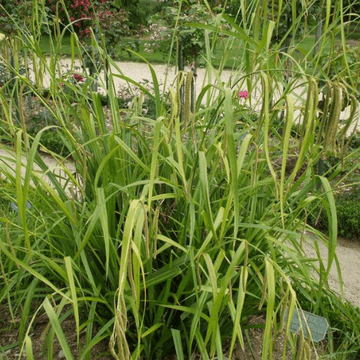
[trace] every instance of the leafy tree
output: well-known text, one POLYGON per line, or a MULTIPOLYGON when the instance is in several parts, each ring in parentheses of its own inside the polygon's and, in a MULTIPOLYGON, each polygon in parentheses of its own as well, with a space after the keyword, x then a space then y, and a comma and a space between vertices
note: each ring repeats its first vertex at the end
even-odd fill
POLYGON ((15 22, 13 20, 17 21, 16 22, 24 24, 27 20, 27 19, 31 18, 32 10, 32 1, 14 0, 16 1, 0 0, 0 31, 9 34, 16 30, 15 22))
POLYGON ((130 24, 129 22, 130 29, 138 29, 142 25, 146 25, 149 16, 152 12, 153 7, 154 9, 153 1, 149 0, 114 0, 114 6, 120 9, 121 8, 130 14, 129 18, 130 24))

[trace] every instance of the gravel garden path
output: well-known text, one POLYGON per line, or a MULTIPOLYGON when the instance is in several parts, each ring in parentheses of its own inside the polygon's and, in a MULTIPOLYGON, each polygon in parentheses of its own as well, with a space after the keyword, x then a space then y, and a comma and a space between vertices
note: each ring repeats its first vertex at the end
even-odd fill
MULTIPOLYGON (((344 298, 360 308, 360 240, 345 239, 338 236, 338 242, 336 252, 341 268, 344 292, 344 298)), ((340 293, 340 290, 337 271, 335 262, 333 264, 329 276, 329 284, 332 289, 340 293)), ((327 250, 324 244, 319 242, 320 251, 325 267, 327 263, 327 250)), ((305 244, 304 249, 306 253, 309 257, 317 258, 316 254, 309 244, 305 244)), ((312 242, 312 238, 310 235, 307 239, 308 243, 312 242)))

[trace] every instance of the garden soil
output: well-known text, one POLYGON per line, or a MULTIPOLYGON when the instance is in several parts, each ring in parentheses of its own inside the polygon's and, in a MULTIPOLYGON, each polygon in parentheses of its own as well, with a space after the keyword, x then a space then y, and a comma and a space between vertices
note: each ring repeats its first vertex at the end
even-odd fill
MULTIPOLYGON (((344 287, 344 298, 360 308, 360 241, 351 240, 339 238, 336 252, 341 268, 344 287)), ((0 306, 0 343, 2 347, 16 343, 19 318, 12 318, 7 304, 3 302, 0 306)), ((245 352, 238 346, 232 359, 251 359, 253 355, 255 359, 261 359, 263 329, 250 329, 248 335, 252 344, 252 352, 246 345, 245 352)), ((48 320, 44 314, 35 320, 34 325, 30 332, 35 360, 41 360, 43 339, 48 327, 48 320)), ((118 65, 124 75, 138 82, 146 83, 152 81, 150 69, 146 64, 134 63, 119 63, 118 65)), ((157 74, 159 83, 167 89, 175 80, 175 68, 167 69, 166 65, 152 65, 157 74), (168 77, 165 85, 166 72, 168 77)), ((76 337, 74 333, 75 321, 70 317, 61 324, 75 359, 78 355, 76 337)), ((91 351, 91 359, 100 359, 107 360, 112 358, 108 352, 107 340, 103 340, 91 351)), ((19 358, 20 349, 17 345, 7 349, 4 354, 0 354, 0 360, 14 360, 19 358)), ((340 292, 336 265, 332 266, 329 277, 329 284, 336 291, 340 292)), ((61 360, 66 359, 56 339, 53 343, 54 355, 53 360, 61 360)), ((0 149, 0 161, 8 163, 11 169, 14 163, 11 159, 13 154, 0 149)), ((205 75, 204 69, 198 69, 198 75, 196 81, 196 94, 200 93, 205 75)), ((278 345, 273 357, 274 360, 283 358, 281 349, 284 340, 281 335, 277 341, 278 345)), ((316 257, 311 245, 313 238, 307 236, 308 244, 304 244, 304 249, 309 257, 316 257)), ((44 160, 53 171, 57 172, 58 164, 54 159, 44 155, 44 160)), ((322 258, 326 264, 327 253, 326 245, 319 244, 322 258)), ((222 81, 226 82, 233 76, 230 71, 225 70, 221 75, 222 81)), ((248 320, 253 323, 265 323, 262 316, 248 320)), ((121 87, 127 84, 117 79, 116 86, 121 87)), ((69 61, 65 59, 63 63, 65 69, 69 68, 69 61)), ((73 164, 66 164, 70 171, 74 170, 73 164)), ((288 349, 286 358, 291 360, 291 354, 288 349)), ((342 114, 344 118, 348 115, 346 110, 342 114)), ((300 93, 294 95, 301 96, 301 89, 300 93)), ((83 339, 84 333, 79 338, 83 339)), ((24 165, 27 160, 23 159, 24 165)))

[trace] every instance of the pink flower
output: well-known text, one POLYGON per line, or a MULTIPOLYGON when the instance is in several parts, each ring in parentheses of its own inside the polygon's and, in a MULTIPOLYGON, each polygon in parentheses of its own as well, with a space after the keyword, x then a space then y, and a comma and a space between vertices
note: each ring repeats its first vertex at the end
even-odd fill
POLYGON ((109 15, 112 13, 110 11, 106 11, 106 14, 109 15))
POLYGON ((239 91, 238 96, 239 94, 240 99, 241 98, 247 99, 249 95, 248 96, 248 91, 239 91))
POLYGON ((83 81, 83 77, 82 76, 77 74, 73 74, 74 79, 78 82, 79 82, 83 81))

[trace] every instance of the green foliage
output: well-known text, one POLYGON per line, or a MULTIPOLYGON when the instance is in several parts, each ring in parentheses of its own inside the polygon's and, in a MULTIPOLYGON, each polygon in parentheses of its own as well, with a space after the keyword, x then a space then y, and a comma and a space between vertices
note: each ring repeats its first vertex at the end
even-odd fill
POLYGON ((25 0, 27 1, 19 0, 14 2, 6 0, 0 0, 0 14, 1 12, 0 21, 0 31, 9 34, 17 30, 17 24, 22 23, 22 24, 27 21, 31 18, 32 10, 32 0, 25 0), (15 21, 11 20, 14 19, 15 21))
POLYGON ((60 135, 59 124, 57 120, 49 110, 45 109, 32 117, 27 125, 27 131, 30 136, 35 137, 39 132, 42 128, 49 126, 57 126, 54 128, 52 128, 43 133, 41 143, 45 148, 53 152, 63 156, 68 156, 69 152, 64 144, 63 140, 60 135))
POLYGON ((89 32, 91 28, 96 28, 95 17, 101 18, 107 15, 107 12, 110 12, 112 1, 106 0, 65 0, 61 3, 53 0, 46 0, 46 3, 49 9, 51 9, 52 15, 54 17, 58 16, 62 27, 71 25, 72 30, 77 32, 81 36, 86 36, 89 32))
MULTIPOLYGON (((319 79, 306 73, 298 62, 289 82, 283 80, 284 62, 277 51, 268 47, 262 39, 248 35, 256 33, 258 25, 249 22, 246 32, 229 18, 221 17, 228 27, 218 27, 216 23, 196 23, 191 26, 202 33, 205 26, 211 36, 205 41, 208 79, 191 110, 189 72, 185 80, 184 103, 180 102, 181 84, 175 83, 169 92, 161 93, 156 73, 149 63, 153 86, 148 87, 124 76, 119 67, 108 54, 101 53, 101 38, 91 34, 91 45, 99 51, 98 63, 90 74, 78 73, 73 64, 64 78, 60 79, 55 71, 60 65, 59 48, 51 43, 51 67, 39 50, 38 39, 28 43, 27 53, 40 59, 46 72, 51 85, 45 98, 40 82, 30 82, 13 68, 19 90, 28 86, 46 110, 32 121, 39 125, 29 145, 25 124, 12 122, 12 112, 20 111, 21 93, 12 92, 10 103, 5 95, 0 100, 5 115, 3 125, 12 136, 15 152, 1 145, 8 155, 0 163, 1 176, 0 197, 16 202, 18 215, 3 210, 0 222, 0 235, 1 264, 7 277, 0 277, 0 302, 10 298, 15 309, 22 309, 19 337, 24 340, 29 313, 25 305, 38 298, 52 329, 46 339, 49 359, 53 357, 51 344, 55 333, 68 359, 72 356, 60 324, 70 314, 75 320, 74 332, 80 339, 80 332, 87 331, 86 344, 79 349, 79 357, 86 358, 91 347, 104 338, 109 339, 111 352, 121 359, 162 359, 176 352, 181 357, 222 358, 224 342, 231 341, 231 353, 236 343, 244 344, 243 331, 252 315, 262 313, 265 318, 262 355, 265 359, 273 349, 273 337, 282 331, 283 323, 279 321, 288 307, 306 306, 331 320, 328 344, 330 353, 359 350, 360 327, 358 323, 340 327, 339 323, 351 322, 356 311, 350 306, 343 307, 329 287, 327 280, 331 266, 336 260, 337 220, 333 192, 327 177, 316 175, 314 168, 318 161, 335 151, 336 140, 343 141, 345 134, 338 134, 338 113, 341 108, 341 89, 338 83, 328 82, 331 110, 322 117, 317 115, 319 79), (299 245, 304 227, 316 234, 316 230, 306 226, 306 218, 320 198, 327 210, 329 237, 319 235, 313 242, 322 241, 328 248, 327 266, 319 254, 318 263, 305 255, 299 245), (52 154, 63 174, 51 171, 36 151, 51 130, 44 128, 46 122, 57 125, 72 159, 71 165, 63 157, 52 154), (223 64, 216 71, 211 65, 217 35, 224 38, 224 52, 233 46, 235 37, 242 45, 236 75, 226 83, 220 77, 223 64), (114 87, 97 80, 105 67, 109 79, 119 78, 139 89, 139 94, 119 95, 114 87), (295 106, 301 110, 297 135, 292 134, 295 110, 293 94, 300 86, 304 95, 295 106), (296 153, 295 165, 288 171, 287 158, 296 153), (132 102, 125 114, 121 106, 129 95, 132 102), (237 92, 245 90, 249 93, 246 105, 237 92), (330 341, 338 325, 337 343, 330 341), (325 293, 329 307, 321 306, 325 293), (105 97, 94 91, 94 84, 98 86, 105 97), (143 112, 144 102, 148 108, 148 115, 143 112), (277 120, 282 112, 281 126, 277 120), (93 331, 96 322, 98 335, 93 331)), ((73 35, 74 47, 84 48, 73 35)), ((8 59, 3 58, 7 70, 12 67, 8 59)), ((287 333, 292 349, 295 340, 287 333)), ((33 28, 23 36, 30 39, 33 28)))
POLYGON ((39 2, 35 8, 34 5, 34 1, 30 0, 18 0, 14 1, 4 0, 0 0, 0 31, 1 31, 7 34, 14 34, 19 32, 33 21, 33 14, 38 13, 39 28, 37 30, 38 33, 48 33, 51 26, 52 28, 52 18, 53 16, 50 7, 46 6, 46 2, 39 2))
MULTIPOLYGON (((296 1, 296 9, 293 9, 294 3, 292 0, 286 0, 282 2, 282 6, 281 9, 278 2, 269 3, 269 12, 268 17, 276 24, 274 32, 272 36, 272 40, 275 44, 282 40, 287 36, 292 36, 292 33, 288 34, 288 32, 291 28, 293 24, 293 18, 294 14, 293 11, 295 11, 296 18, 299 18, 303 10, 303 1, 296 1)), ((308 15, 314 12, 314 6, 307 6, 308 15)), ((304 29, 302 24, 301 29, 297 28, 297 34, 301 36, 301 33, 304 29)))
MULTIPOLYGON (((179 11, 177 7, 168 6, 163 8, 161 14, 156 14, 151 17, 151 23, 159 25, 159 20, 165 28, 161 33, 162 38, 160 50, 165 53, 169 53, 172 41, 172 35, 175 30, 178 46, 181 46, 182 56, 184 63, 189 63, 191 64, 197 61, 198 56, 204 52, 205 48, 204 30, 188 26, 189 23, 208 22, 212 20, 207 11, 205 5, 198 3, 194 3, 187 6, 181 12, 179 17, 177 17, 178 11, 179 11)), ((175 50, 172 55, 175 56, 175 50)))
POLYGON ((121 40, 127 35, 129 35, 129 13, 122 9, 114 9, 110 11, 104 11, 103 14, 99 20, 100 27, 95 27, 94 31, 97 41, 101 43, 101 34, 104 36, 105 46, 109 55, 114 56, 116 52, 114 51, 120 42, 121 45, 121 40))
POLYGON ((339 228, 339 235, 349 238, 355 237, 356 238, 360 238, 360 187, 356 185, 351 191, 340 194, 336 197, 337 212, 339 228))
MULTIPOLYGON (((0 89, 6 93, 8 95, 10 91, 14 89, 16 76, 14 70, 7 67, 6 67, 5 63, 0 59, 0 89)), ((20 63, 18 65, 18 70, 19 74, 24 75, 26 72, 26 68, 25 70, 23 59, 20 59, 20 63)), ((11 54, 10 62, 11 60, 13 63, 13 58, 11 54)))
POLYGON ((358 131, 356 131, 354 135, 349 142, 349 148, 353 150, 356 150, 360 148, 360 132, 358 131))
MULTIPOLYGON (((357 329, 360 325, 360 309, 355 307, 349 302, 340 298, 337 294, 330 290, 325 290, 321 295, 321 301, 318 302, 331 327, 328 338, 328 341, 332 343, 336 343, 338 349, 337 354, 338 358, 343 359, 356 359, 360 354, 360 347, 355 347, 348 350, 348 343, 346 339, 354 339, 354 335, 356 338, 357 329), (342 321, 341 317, 339 317, 339 313, 346 314, 346 317, 354 321, 342 321)), ((316 299, 312 299, 306 296, 306 293, 303 288, 303 284, 295 281, 294 288, 295 286, 299 301, 302 307, 312 311, 318 306, 316 299)))
POLYGON ((147 24, 148 17, 154 12, 154 8, 155 6, 154 1, 150 0, 115 0, 114 5, 119 9, 123 8, 127 12, 131 14, 130 18, 130 24, 129 22, 130 29, 135 30, 139 29, 139 27, 147 24))
MULTIPOLYGON (((338 219, 338 233, 343 237, 351 239, 360 239, 360 187, 357 185, 343 190, 335 195, 335 199, 338 219)), ((319 206, 314 210, 313 214, 310 218, 310 223, 312 223, 319 228, 327 232, 328 229, 328 220, 324 208, 319 206)))
POLYGON ((319 63, 323 71, 330 80, 336 81, 341 79, 341 81, 346 81, 349 83, 353 82, 355 91, 352 91, 359 101, 360 97, 360 93, 358 89, 359 82, 360 64, 359 57, 360 51, 360 47, 347 45, 346 45, 344 49, 343 45, 337 45, 333 51, 330 57, 329 54, 321 56, 319 63))
POLYGON ((8 80, 9 80, 9 76, 7 68, 4 63, 0 62, 0 87, 3 87, 8 80))
POLYGON ((200 29, 188 27, 187 24, 190 23, 204 23, 210 21, 208 13, 205 6, 200 4, 195 3, 188 8, 179 18, 179 29, 178 40, 182 47, 184 61, 192 63, 196 61, 197 57, 204 52, 205 48, 205 44, 204 31, 200 29))

